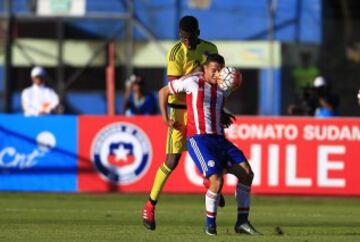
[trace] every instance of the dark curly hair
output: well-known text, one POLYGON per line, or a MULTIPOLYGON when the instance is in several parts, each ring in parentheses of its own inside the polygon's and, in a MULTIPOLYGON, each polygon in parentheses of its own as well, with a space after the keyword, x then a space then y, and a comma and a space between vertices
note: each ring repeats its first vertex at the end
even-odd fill
POLYGON ((179 24, 179 29, 184 31, 187 32, 194 32, 198 30, 199 28, 199 24, 197 19, 193 16, 185 16, 181 18, 179 24))

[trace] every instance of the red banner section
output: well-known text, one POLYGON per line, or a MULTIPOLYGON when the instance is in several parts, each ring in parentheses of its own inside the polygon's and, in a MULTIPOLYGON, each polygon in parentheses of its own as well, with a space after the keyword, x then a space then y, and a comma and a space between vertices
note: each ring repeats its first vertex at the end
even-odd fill
POLYGON ((150 189, 157 167, 165 158, 166 127, 162 120, 159 116, 153 117, 121 117, 79 116, 79 156, 78 165, 79 169, 78 180, 78 191, 97 191, 101 192, 108 191, 146 192, 150 189))
MULTIPOLYGON (((360 168, 360 119, 336 119, 278 118, 238 117, 237 122, 225 131, 228 139, 237 145, 246 155, 250 161, 255 175, 253 187, 253 192, 264 194, 298 194, 321 195, 360 195, 360 177, 357 173, 360 168)), ((79 191, 108 191, 149 192, 157 169, 165 158, 166 128, 160 117, 116 117, 112 118, 84 116, 79 118, 79 174, 78 185, 79 191)), ((165 192, 204 192, 201 175, 196 169, 190 157, 185 152, 182 160, 169 179, 164 189, 165 192)), ((234 176, 228 175, 225 180, 224 193, 232 193, 237 182, 234 176)))

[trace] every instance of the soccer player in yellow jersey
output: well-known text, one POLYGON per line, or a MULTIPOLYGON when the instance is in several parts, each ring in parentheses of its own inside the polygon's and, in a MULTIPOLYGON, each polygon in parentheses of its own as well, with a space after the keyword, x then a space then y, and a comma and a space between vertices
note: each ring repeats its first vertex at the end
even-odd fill
MULTIPOLYGON (((163 187, 171 173, 177 166, 181 156, 182 152, 186 150, 186 136, 185 132, 186 126, 186 114, 185 95, 170 95, 168 101, 170 118, 180 125, 174 128, 168 128, 168 132, 166 146, 166 160, 159 168, 156 174, 155 178, 149 199, 146 203, 142 211, 142 215, 144 226, 151 230, 155 230, 155 206, 163 187)), ((183 16, 179 23, 179 31, 180 41, 175 44, 167 53, 167 72, 168 80, 171 81, 193 72, 203 64, 206 60, 207 55, 217 53, 217 47, 212 43, 198 38, 200 33, 198 21, 194 16, 183 16)), ((230 124, 233 117, 225 114, 223 123, 226 127, 230 124)), ((223 197, 221 197, 223 203, 223 197)))

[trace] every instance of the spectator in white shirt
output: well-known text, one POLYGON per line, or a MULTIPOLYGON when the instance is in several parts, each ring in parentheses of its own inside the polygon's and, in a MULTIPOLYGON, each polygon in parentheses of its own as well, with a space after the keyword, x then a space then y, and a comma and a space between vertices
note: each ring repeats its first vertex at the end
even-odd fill
POLYGON ((21 96, 21 101, 23 110, 25 116, 32 116, 47 115, 54 112, 55 108, 59 105, 59 99, 58 95, 54 91, 54 90, 50 88, 45 86, 46 70, 42 67, 34 67, 31 72, 32 86, 29 87, 23 90, 21 96))

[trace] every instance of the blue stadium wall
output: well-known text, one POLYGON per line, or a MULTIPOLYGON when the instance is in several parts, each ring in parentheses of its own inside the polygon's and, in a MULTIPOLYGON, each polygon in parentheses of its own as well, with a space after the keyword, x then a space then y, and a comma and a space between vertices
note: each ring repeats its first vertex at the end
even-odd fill
MULTIPOLYGON (((180 17, 184 15, 194 15, 199 19, 202 37, 209 40, 218 40, 222 41, 233 40, 246 41, 268 39, 268 5, 270 1, 266 0, 260 0, 256 1, 248 0, 237 1, 231 0, 212 0, 207 8, 202 9, 190 6, 192 1, 168 0, 154 0, 150 1, 135 1, 135 10, 137 18, 160 40, 177 40, 177 24, 180 17)), ((275 26, 274 40, 282 42, 320 44, 322 40, 322 5, 321 0, 288 0, 284 1, 278 1, 275 16, 275 26)), ((281 71, 278 67, 273 70, 273 81, 269 80, 268 69, 260 69, 259 92, 259 113, 266 115, 280 115, 281 91, 281 71)), ((106 37, 118 26, 124 24, 119 21, 79 21, 72 24, 81 30, 99 38, 106 37)), ((86 0, 86 13, 118 13, 125 12, 126 6, 123 1, 115 0, 100 1, 96 0, 86 0)), ((12 8, 14 13, 19 14, 29 12, 29 0, 12 0, 12 8)), ((137 40, 145 40, 144 36, 136 31, 135 36, 137 40)), ((4 11, 4 0, 0 0, 0 12, 4 11)), ((4 88, 0 85, 0 93, 4 88)), ((0 81, 2 83, 3 74, 0 81)))
MULTIPOLYGON (((229 0, 216 0, 210 1, 209 7, 204 9, 195 8, 190 6, 190 0, 183 1, 175 0, 152 0, 150 1, 135 1, 135 12, 139 19, 161 40, 177 38, 177 23, 179 18, 184 15, 195 15, 200 21, 202 35, 211 40, 267 40, 268 16, 268 0, 243 0, 239 1, 229 0)), ((321 0, 287 0, 285 1, 276 1, 277 5, 275 17, 275 26, 276 32, 274 36, 276 40, 286 42, 298 42, 321 43, 321 29, 322 25, 321 16, 321 0)), ((114 0, 101 1, 97 0, 86 0, 86 9, 87 13, 110 13, 118 13, 125 12, 125 8, 124 1, 114 0)), ((84 21, 75 25, 94 34, 107 36, 114 26, 120 24, 115 22, 97 23, 84 21)), ((25 13, 29 11, 29 0, 12 0, 12 7, 14 13, 25 13)), ((4 11, 4 0, 0 0, 0 12, 4 11)), ((137 39, 143 39, 142 35, 138 34, 137 39)))

